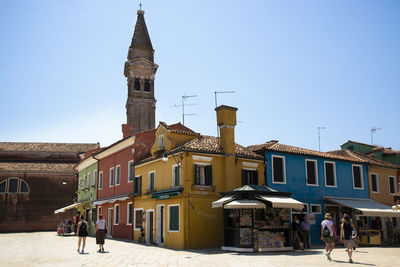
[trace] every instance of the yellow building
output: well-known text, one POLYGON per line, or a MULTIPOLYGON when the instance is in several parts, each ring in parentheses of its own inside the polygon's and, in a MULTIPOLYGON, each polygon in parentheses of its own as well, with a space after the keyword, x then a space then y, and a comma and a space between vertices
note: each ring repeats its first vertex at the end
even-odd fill
POLYGON ((219 247, 222 243, 223 219, 223 211, 219 209, 213 209, 211 203, 221 198, 220 192, 232 190, 246 184, 264 185, 265 162, 262 157, 235 143, 234 138, 234 130, 236 123, 236 108, 225 106, 216 107, 220 138, 200 135, 181 125, 180 129, 171 129, 164 123, 160 123, 157 129, 151 157, 135 163, 135 177, 133 185, 134 195, 134 240, 139 242, 156 243, 162 246, 179 249, 219 247))

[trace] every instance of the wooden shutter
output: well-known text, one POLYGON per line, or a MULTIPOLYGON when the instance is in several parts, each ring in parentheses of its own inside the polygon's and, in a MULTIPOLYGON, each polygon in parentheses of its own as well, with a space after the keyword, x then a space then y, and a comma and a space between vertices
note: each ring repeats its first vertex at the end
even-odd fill
POLYGON ((212 167, 213 166, 209 165, 205 167, 205 185, 212 185, 212 167))
POLYGON ((247 171, 242 169, 242 186, 246 185, 247 183, 247 178, 246 180, 247 176, 247 171))
POLYGON ((133 179, 133 193, 137 193, 137 179, 139 178, 135 177, 133 179))
POLYGON ((141 194, 142 190, 141 186, 142 188, 142 176, 139 176, 138 189, 138 193, 141 194))
POLYGON ((252 184, 257 185, 258 185, 258 171, 252 171, 252 184))
POLYGON ((179 186, 180 184, 180 166, 176 166, 174 172, 175 170, 175 177, 174 177, 175 179, 174 184, 175 182, 175 186, 179 186))

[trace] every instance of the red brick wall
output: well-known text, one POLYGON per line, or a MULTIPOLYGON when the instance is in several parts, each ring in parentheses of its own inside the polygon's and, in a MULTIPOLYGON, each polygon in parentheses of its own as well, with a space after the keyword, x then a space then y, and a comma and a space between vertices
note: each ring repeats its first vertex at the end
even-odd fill
MULTIPOLYGON (((132 240, 133 229, 133 225, 127 225, 127 204, 132 201, 131 200, 128 200, 124 201, 118 201, 114 203, 106 203, 101 205, 102 209, 103 218, 105 219, 107 223, 108 229, 110 229, 109 222, 108 213, 108 209, 111 208, 113 209, 113 217, 115 213, 115 205, 119 204, 120 214, 119 219, 119 223, 118 225, 114 225, 113 221, 112 224, 112 238, 123 239, 132 240)), ((114 217, 113 220, 114 222, 114 217)))

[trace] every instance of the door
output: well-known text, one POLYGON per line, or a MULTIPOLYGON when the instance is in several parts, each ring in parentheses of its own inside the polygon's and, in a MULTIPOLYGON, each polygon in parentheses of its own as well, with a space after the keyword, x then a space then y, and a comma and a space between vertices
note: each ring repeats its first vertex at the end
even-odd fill
POLYGON ((111 238, 112 237, 113 217, 113 208, 109 208, 108 210, 108 214, 107 231, 107 237, 111 238))
POLYGON ((157 205, 156 212, 156 243, 161 246, 165 245, 164 244, 164 205, 157 205))
POLYGON ((146 244, 150 245, 151 244, 154 242, 153 234, 153 230, 154 226, 153 225, 153 214, 154 214, 153 210, 146 212, 146 244))

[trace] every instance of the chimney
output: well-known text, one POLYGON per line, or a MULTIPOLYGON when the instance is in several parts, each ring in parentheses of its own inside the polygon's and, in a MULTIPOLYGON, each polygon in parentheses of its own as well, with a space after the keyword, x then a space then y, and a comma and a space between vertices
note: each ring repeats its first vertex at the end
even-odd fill
POLYGON ((125 138, 131 135, 131 126, 127 124, 122 124, 122 128, 123 138, 125 138))
POLYGON ((227 154, 231 154, 231 155, 235 154, 235 140, 234 129, 236 125, 236 114, 237 108, 223 105, 221 105, 215 109, 217 113, 217 123, 219 128, 220 134, 220 144, 223 151, 227 154))

